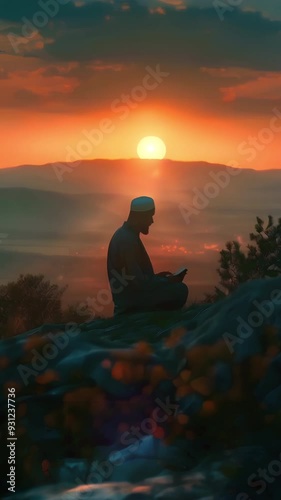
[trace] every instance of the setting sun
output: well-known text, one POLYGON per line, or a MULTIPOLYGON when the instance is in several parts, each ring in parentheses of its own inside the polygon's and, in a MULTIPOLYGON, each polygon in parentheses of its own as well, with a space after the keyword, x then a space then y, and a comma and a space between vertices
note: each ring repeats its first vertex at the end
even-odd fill
POLYGON ((159 137, 153 136, 147 136, 142 139, 139 143, 137 149, 137 153, 140 159, 163 159, 166 154, 166 147, 164 142, 159 137))

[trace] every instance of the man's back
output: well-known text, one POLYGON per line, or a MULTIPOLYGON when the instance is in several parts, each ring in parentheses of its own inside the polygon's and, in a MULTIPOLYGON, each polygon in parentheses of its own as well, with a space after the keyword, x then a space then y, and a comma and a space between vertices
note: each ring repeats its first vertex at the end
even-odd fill
POLYGON ((133 293, 144 289, 147 282, 154 274, 152 265, 148 255, 141 241, 138 233, 126 222, 114 233, 109 245, 107 259, 107 271, 113 298, 115 305, 120 304, 127 303, 133 293))

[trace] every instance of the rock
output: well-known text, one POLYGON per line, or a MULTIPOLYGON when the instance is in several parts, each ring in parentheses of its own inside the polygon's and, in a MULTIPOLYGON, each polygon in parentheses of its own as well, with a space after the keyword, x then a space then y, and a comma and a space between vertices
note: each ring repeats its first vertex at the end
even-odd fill
POLYGON ((163 472, 163 468, 157 459, 143 458, 134 458, 117 467, 115 467, 110 478, 111 482, 125 480, 129 482, 134 484, 138 482, 143 481, 148 477, 157 476, 163 472))
POLYGON ((224 362, 219 362, 214 365, 214 366, 212 370, 212 378, 213 390, 219 392, 227 392, 232 386, 233 381, 233 377, 231 367, 230 365, 224 362))
POLYGON ((201 395, 194 393, 180 400, 180 411, 187 415, 192 415, 196 414, 201 410, 204 400, 204 399, 201 395))
POLYGON ((134 493, 130 493, 127 497, 126 495, 125 500, 153 500, 153 497, 148 493, 136 492, 132 492, 134 493))
MULTIPOLYGON (((247 477, 265 462, 270 463, 281 443, 280 411, 281 407, 281 305, 276 301, 269 315, 262 312, 273 291, 281 289, 281 278, 246 282, 225 299, 215 304, 203 305, 178 313, 149 313, 89 322, 72 331, 72 335, 66 335, 65 325, 46 325, 0 343, 0 357, 2 369, 0 375, 0 432, 6 436, 7 387, 15 387, 16 407, 18 493, 13 498, 29 499, 112 498, 123 500, 127 497, 166 498, 237 500, 232 494, 246 491, 247 477), (50 479, 45 477, 42 468, 42 460, 50 461, 50 479), (79 486, 71 488, 76 475, 81 476, 79 486), (154 425, 155 410, 158 405, 160 420, 154 425), (138 446, 131 450, 136 438, 135 431, 142 433, 137 438, 138 446)), ((268 491, 279 500, 276 479, 268 491)))

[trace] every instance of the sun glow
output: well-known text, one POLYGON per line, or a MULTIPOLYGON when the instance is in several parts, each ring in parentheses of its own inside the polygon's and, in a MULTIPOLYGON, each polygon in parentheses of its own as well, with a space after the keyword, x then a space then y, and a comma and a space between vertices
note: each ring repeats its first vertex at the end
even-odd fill
POLYGON ((140 159, 163 159, 166 154, 166 147, 164 142, 159 137, 153 136, 147 136, 140 140, 137 149, 137 153, 140 159))

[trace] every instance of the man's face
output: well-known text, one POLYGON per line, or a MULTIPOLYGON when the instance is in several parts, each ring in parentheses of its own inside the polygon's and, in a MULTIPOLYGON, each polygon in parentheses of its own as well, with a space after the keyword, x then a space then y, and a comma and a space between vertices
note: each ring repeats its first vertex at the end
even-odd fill
POLYGON ((140 232, 145 235, 146 235, 149 233, 149 229, 150 225, 154 223, 154 219, 153 218, 154 212, 150 212, 146 214, 143 214, 142 219, 140 223, 140 232))

